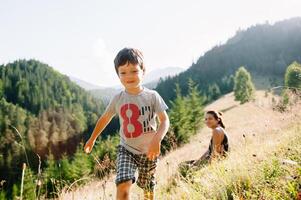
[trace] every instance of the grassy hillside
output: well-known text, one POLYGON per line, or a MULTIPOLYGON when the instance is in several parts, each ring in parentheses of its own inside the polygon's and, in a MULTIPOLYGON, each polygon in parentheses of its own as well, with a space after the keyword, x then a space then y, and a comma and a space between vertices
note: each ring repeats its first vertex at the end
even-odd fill
POLYGON ((267 199, 271 200, 276 199, 296 199, 301 190, 301 161, 300 157, 301 153, 301 135, 299 134, 301 130, 301 119, 297 123, 286 128, 280 129, 274 132, 270 135, 259 135, 245 139, 245 144, 241 146, 235 146, 230 155, 225 161, 217 162, 195 171, 194 170, 188 171, 186 176, 182 177, 180 174, 176 174, 170 179, 168 184, 164 187, 158 190, 160 194, 158 196, 159 199, 196 199, 194 200, 208 199, 267 199))
MULTIPOLYGON (((278 186, 276 180, 283 180, 283 177, 290 176, 300 178, 297 172, 300 167, 300 158, 295 158, 300 151, 300 143, 288 144, 291 141, 297 141, 300 137, 298 135, 301 129, 301 125, 295 125, 301 123, 300 105, 293 108, 289 112, 283 113, 273 110, 273 103, 279 97, 260 91, 256 93, 256 100, 242 105, 234 101, 233 93, 228 94, 207 106, 205 110, 212 109, 217 109, 224 112, 224 118, 228 135, 229 133, 231 152, 229 158, 221 162, 214 163, 199 170, 191 172, 193 178, 186 179, 180 176, 178 172, 178 164, 184 161, 198 158, 208 147, 211 131, 205 127, 200 130, 197 135, 191 138, 191 142, 181 147, 176 149, 160 159, 160 161, 157 172, 157 181, 158 185, 156 190, 158 199, 215 199, 236 199, 242 195, 242 190, 256 199, 256 188, 262 189, 274 185, 278 187, 286 186, 291 188, 293 194, 299 183, 293 180, 291 183, 282 182, 278 186), (279 170, 285 173, 274 178, 273 171, 269 171, 270 166, 279 165, 279 170), (292 168, 286 168, 286 165, 281 164, 283 160, 291 160, 298 163, 292 166, 292 168), (260 174, 263 166, 265 166, 266 172, 264 171, 267 178, 271 178, 275 182, 265 183, 263 178, 264 174, 260 174), (286 155, 285 148, 287 145, 291 145, 291 150, 286 155), (248 185, 244 188, 246 179, 248 185), (289 169, 289 172, 284 171, 289 169)), ((90 199, 101 198, 114 199, 116 190, 114 182, 114 175, 102 181, 94 179, 91 179, 85 186, 76 188, 71 192, 62 191, 61 195, 61 199, 78 199, 85 198, 90 199)), ((135 184, 132 189, 133 195, 133 199, 141 199, 143 194, 141 190, 135 184)), ((291 194, 287 191, 281 190, 280 192, 288 196, 291 194)), ((266 197, 274 191, 272 190, 266 192, 266 197)))

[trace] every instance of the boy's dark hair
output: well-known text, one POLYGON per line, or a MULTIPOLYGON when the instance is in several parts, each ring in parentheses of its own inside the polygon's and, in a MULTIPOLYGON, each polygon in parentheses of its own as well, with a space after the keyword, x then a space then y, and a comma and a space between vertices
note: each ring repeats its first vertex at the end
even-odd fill
POLYGON ((145 67, 143 61, 143 56, 142 52, 137 49, 131 48, 125 48, 121 50, 120 50, 116 56, 114 60, 115 69, 117 74, 118 74, 118 67, 124 65, 128 63, 130 63, 134 65, 138 64, 143 71, 145 71, 145 67))

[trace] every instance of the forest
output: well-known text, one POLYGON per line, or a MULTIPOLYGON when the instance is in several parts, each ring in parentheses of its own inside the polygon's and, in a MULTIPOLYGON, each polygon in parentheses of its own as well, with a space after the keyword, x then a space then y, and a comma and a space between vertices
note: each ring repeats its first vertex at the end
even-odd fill
POLYGON ((176 95, 173 88, 176 82, 178 83, 185 96, 187 89, 187 83, 190 78, 199 85, 203 95, 206 97, 206 103, 215 100, 220 95, 228 93, 233 87, 233 75, 240 66, 245 66, 247 70, 251 73, 254 79, 260 77, 267 80, 268 83, 262 89, 266 89, 272 86, 283 83, 283 74, 285 73, 286 67, 294 61, 301 62, 301 18, 297 17, 272 24, 267 23, 255 25, 250 27, 245 30, 238 30, 235 35, 224 44, 218 45, 214 47, 203 55, 185 71, 174 77, 169 77, 160 81, 156 89, 162 96, 166 100, 173 100, 176 95))

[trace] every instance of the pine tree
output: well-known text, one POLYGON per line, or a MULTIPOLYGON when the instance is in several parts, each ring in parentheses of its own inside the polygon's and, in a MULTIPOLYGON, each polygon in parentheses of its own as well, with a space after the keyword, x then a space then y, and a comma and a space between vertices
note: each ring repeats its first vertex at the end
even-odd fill
POLYGON ((175 134, 177 140, 177 144, 181 144, 187 142, 189 138, 189 121, 190 119, 187 107, 188 104, 186 98, 185 98, 181 95, 181 91, 179 85, 180 84, 176 84, 176 88, 175 90, 176 96, 175 100, 171 102, 171 109, 169 113, 169 117, 171 122, 171 127, 173 131, 175 134))
POLYGON ((208 95, 209 95, 211 100, 215 100, 219 98, 218 97, 222 94, 221 93, 219 86, 215 83, 211 85, 210 84, 208 91, 208 95))
POLYGON ((25 171, 24 182, 23 199, 34 200, 36 199, 36 194, 35 189, 36 191, 36 187, 35 180, 36 182, 36 177, 33 173, 31 169, 28 166, 25 171))
POLYGON ((1 79, 0 80, 0 100, 2 97, 4 92, 3 91, 3 83, 1 79))
POLYGON ((13 200, 15 200, 19 199, 20 194, 20 190, 17 185, 18 184, 13 184, 12 191, 12 196, 13 200))
POLYGON ((3 190, 1 190, 0 193, 0 200, 6 200, 7 199, 6 196, 6 192, 3 190))
POLYGON ((69 163, 65 156, 60 161, 56 161, 54 158, 53 154, 50 152, 49 156, 48 156, 46 164, 47 164, 47 167, 44 174, 46 177, 46 185, 47 195, 51 196, 52 197, 56 197, 56 195, 64 186, 64 184, 67 180, 64 182, 63 179, 65 180, 63 176, 66 172, 62 170, 62 166, 61 164, 62 160, 67 162, 68 164, 68 165, 65 166, 69 168, 69 163))
POLYGON ((301 91, 301 64, 295 61, 296 62, 294 62, 288 66, 285 75, 285 86, 286 86, 292 89, 290 90, 297 91, 295 90, 300 89, 301 91))
POLYGON ((249 72, 242 66, 236 71, 235 78, 234 90, 235 100, 240 101, 241 104, 245 103, 253 99, 254 98, 255 88, 254 84, 252 82, 251 76, 249 72))
POLYGON ((192 79, 189 79, 188 86, 189 87, 187 100, 188 104, 188 108, 190 117, 190 125, 192 129, 193 134, 196 134, 197 130, 201 127, 202 123, 202 119, 204 115, 203 105, 204 101, 204 99, 200 94, 199 90, 198 89, 198 85, 196 85, 192 79))
POLYGON ((66 181, 70 183, 89 175, 93 170, 93 163, 90 156, 86 155, 82 149, 83 149, 83 144, 79 145, 72 159, 73 160, 69 160, 65 157, 62 157, 64 158, 60 160, 60 169, 61 177, 66 181))

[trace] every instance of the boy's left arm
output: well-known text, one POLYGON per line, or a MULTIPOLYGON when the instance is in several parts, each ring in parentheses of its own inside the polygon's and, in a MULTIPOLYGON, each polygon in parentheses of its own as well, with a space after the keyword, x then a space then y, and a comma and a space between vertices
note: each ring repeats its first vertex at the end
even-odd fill
POLYGON ((169 118, 166 112, 167 111, 164 111, 157 114, 157 115, 159 119, 159 126, 156 134, 153 139, 151 143, 148 151, 147 156, 150 160, 153 160, 160 155, 160 150, 161 142, 166 134, 169 128, 170 122, 169 123, 169 118))

